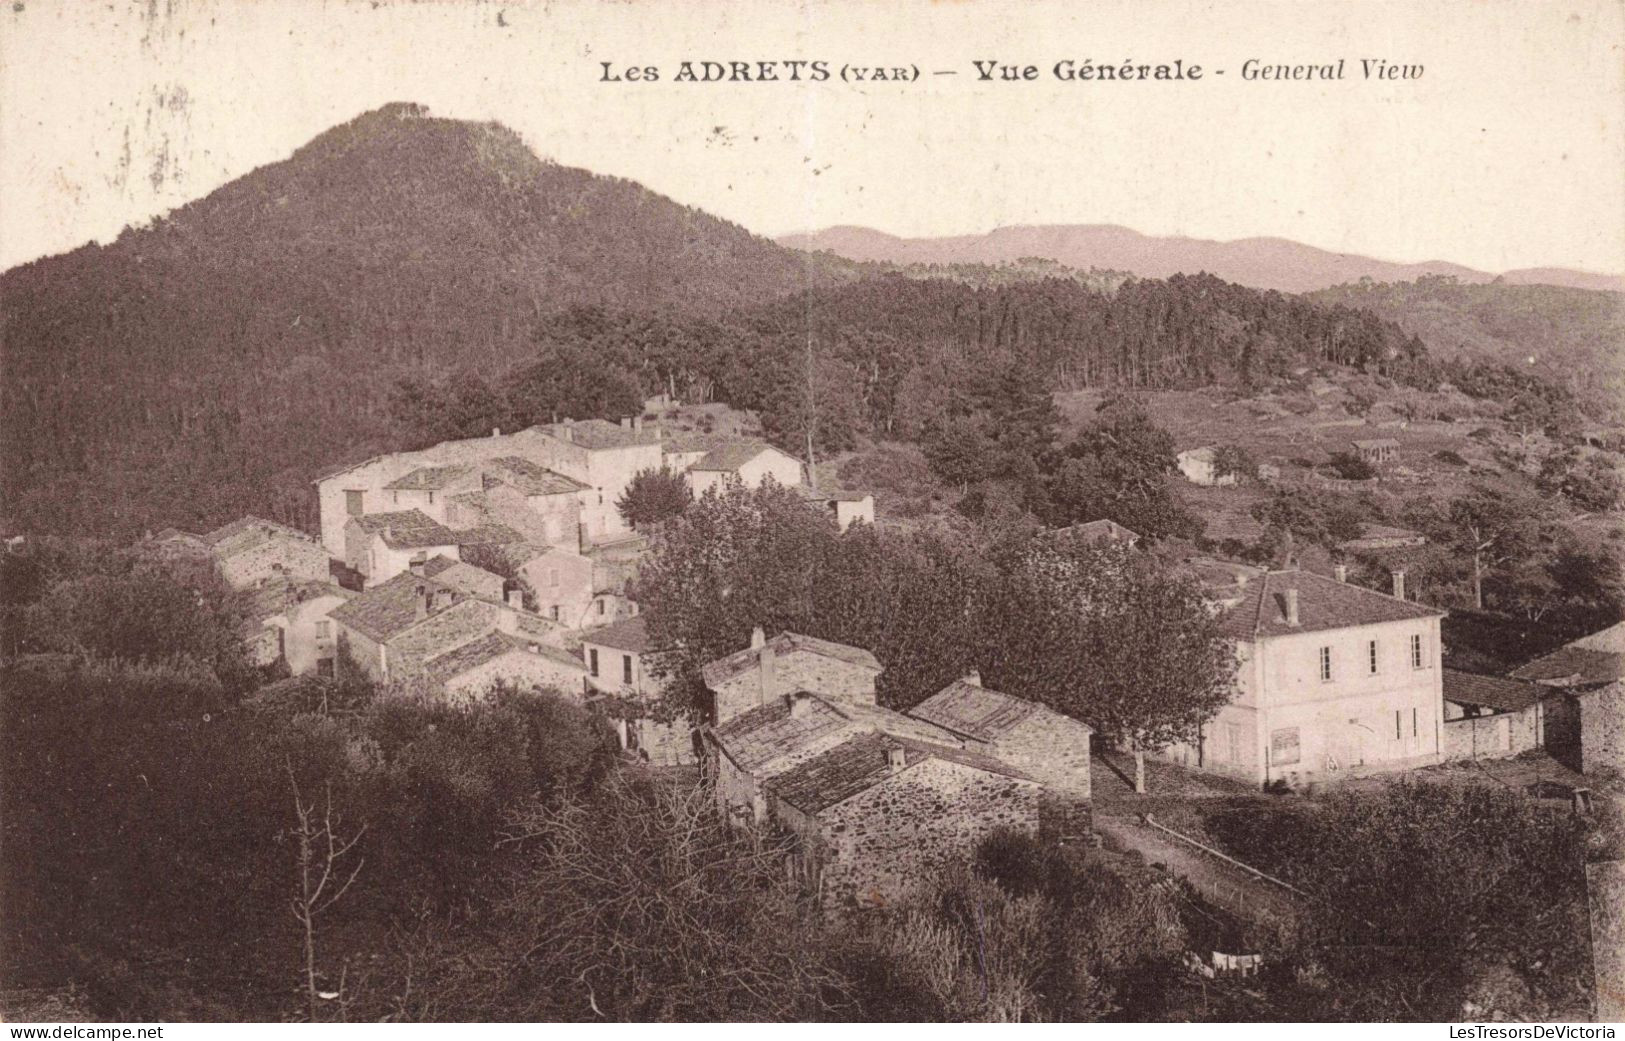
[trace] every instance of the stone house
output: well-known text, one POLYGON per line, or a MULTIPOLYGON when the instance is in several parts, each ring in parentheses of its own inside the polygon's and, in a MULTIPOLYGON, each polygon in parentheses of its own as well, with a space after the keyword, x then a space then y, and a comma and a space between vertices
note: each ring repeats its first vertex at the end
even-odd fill
POLYGON ((660 469, 664 460, 660 440, 653 432, 645 431, 641 419, 624 419, 619 426, 602 420, 568 421, 535 428, 541 439, 539 457, 528 456, 546 468, 570 478, 583 486, 578 495, 581 529, 584 545, 614 541, 633 534, 615 505, 634 477, 642 471, 660 469))
POLYGON ((1512 671, 1511 677, 1539 684, 1550 691, 1545 701, 1545 741, 1556 757, 1584 773, 1625 774, 1625 622, 1575 640, 1512 671))
POLYGON ((758 628, 746 650, 705 665, 701 674, 715 699, 716 722, 704 731, 718 804, 729 818, 744 825, 774 825, 798 837, 796 864, 829 909, 877 907, 905 900, 941 866, 967 857, 980 841, 998 828, 1038 832, 1049 787, 1073 805, 1088 798, 1088 729, 1031 703, 983 688, 974 676, 953 684, 906 715, 879 706, 874 695, 880 665, 866 650, 785 632, 768 641, 758 628), (1029 761, 1051 784, 1023 768, 1029 761))
POLYGON ((437 522, 446 523, 448 505, 453 496, 463 493, 483 490, 484 482, 480 466, 470 463, 418 467, 384 485, 382 490, 386 509, 380 512, 398 512, 408 510, 418 510, 437 522))
POLYGON ((1216 465, 1217 457, 1217 447, 1210 445, 1180 451, 1175 458, 1180 471, 1189 482, 1204 486, 1227 486, 1236 484, 1236 474, 1218 474, 1216 465))
POLYGON ((568 628, 582 628, 595 623, 594 606, 594 565, 590 559, 580 554, 557 548, 540 549, 533 547, 517 555, 516 568, 519 576, 532 592, 537 613, 568 628))
POLYGON ((420 675, 424 661, 491 632, 503 632, 530 640, 558 645, 563 640, 563 629, 500 602, 479 598, 423 575, 407 571, 365 591, 331 612, 331 619, 338 624, 341 644, 355 666, 375 682, 388 683, 420 675))
POLYGON ((264 668, 282 662, 291 675, 316 674, 333 676, 338 643, 336 627, 330 616, 332 611, 353 597, 350 591, 327 582, 273 578, 262 582, 247 594, 248 604, 244 635, 250 650, 250 661, 264 668))
POLYGON ((765 782, 771 817, 798 838, 799 871, 817 892, 824 907, 834 912, 886 908, 906 901, 951 864, 969 862, 980 842, 998 830, 1038 831, 1044 786, 1005 762, 966 749, 916 741, 879 731, 869 731, 841 742, 765 782))
POLYGON ((770 478, 782 487, 790 488, 803 485, 803 465, 801 460, 763 441, 751 440, 738 440, 719 445, 708 452, 686 470, 687 480, 696 498, 713 489, 720 491, 729 480, 737 480, 746 488, 757 488, 770 478))
POLYGON ((950 731, 972 748, 1018 769, 1052 791, 1086 801, 1091 795, 1091 727, 1042 705, 983 687, 979 673, 973 672, 907 711, 909 715, 950 731))
POLYGON ((350 518, 372 513, 391 512, 401 507, 385 487, 415 470, 427 467, 443 467, 459 464, 477 464, 505 457, 519 457, 545 467, 543 448, 549 438, 535 426, 509 435, 494 430, 491 436, 449 441, 418 451, 383 454, 329 470, 316 478, 322 542, 332 557, 343 557, 346 551, 345 526, 350 518))
POLYGON ((1380 439, 1356 440, 1351 443, 1360 459, 1374 466, 1384 465, 1398 458, 1399 442, 1391 438, 1378 438, 1380 439))
POLYGON ((303 532, 271 521, 249 516, 220 527, 198 538, 212 556, 224 581, 234 589, 246 589, 272 579, 326 583, 330 577, 328 553, 316 540, 303 532))
POLYGON ((857 703, 875 705, 876 683, 882 667, 869 651, 786 631, 768 640, 758 627, 746 649, 704 665, 701 678, 713 696, 712 722, 719 725, 748 710, 766 705, 796 690, 807 690, 857 703))
POLYGON ((1545 746, 1543 689, 1537 684, 1503 677, 1484 675, 1447 668, 1443 671, 1443 726, 1440 756, 1446 760, 1503 758, 1545 746))
POLYGON ((505 579, 501 576, 468 563, 442 555, 438 555, 423 563, 410 565, 409 569, 413 574, 427 577, 468 595, 492 601, 507 602, 505 579))
POLYGON ((438 555, 460 560, 459 534, 416 509, 395 512, 375 513, 351 517, 345 526, 344 563, 362 576, 366 587, 386 582, 409 570, 414 563, 421 564, 438 555))
POLYGON ((664 706, 664 683, 650 671, 648 655, 653 652, 644 618, 635 617, 586 632, 582 637, 582 651, 587 671, 586 681, 590 689, 618 699, 615 726, 623 748, 641 755, 657 765, 684 765, 696 761, 694 735, 686 714, 677 706, 664 706), (672 715, 670 722, 655 717, 663 715, 672 715))
POLYGON ((821 492, 810 489, 801 489, 803 496, 811 502, 826 510, 836 522, 839 531, 845 532, 852 524, 860 522, 873 524, 875 520, 875 506, 872 494, 858 492, 836 491, 821 492))
POLYGON ((1179 763, 1260 784, 1278 780, 1296 784, 1389 769, 1404 769, 1439 761, 1443 706, 1440 620, 1446 612, 1403 599, 1403 572, 1395 572, 1395 595, 1390 596, 1296 569, 1265 572, 1228 597, 1219 617, 1221 630, 1235 642, 1238 659, 1235 696, 1203 729, 1195 745, 1177 744, 1164 753, 1179 763))
POLYGON ((504 683, 523 689, 548 689, 579 699, 583 696, 586 671, 580 658, 561 648, 498 631, 494 631, 428 658, 423 662, 423 672, 432 689, 456 698, 477 699, 487 696, 496 685, 504 683))

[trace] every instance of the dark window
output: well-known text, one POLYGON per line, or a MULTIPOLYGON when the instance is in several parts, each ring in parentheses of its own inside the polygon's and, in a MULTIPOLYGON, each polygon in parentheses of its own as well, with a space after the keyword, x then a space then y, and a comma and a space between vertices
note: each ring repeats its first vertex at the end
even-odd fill
POLYGON ((629 655, 623 655, 623 682, 629 684, 633 684, 633 658, 629 655))
POLYGON ((597 613, 600 615, 604 615, 606 611, 607 601, 600 599, 597 603, 597 613))
POLYGON ((597 677, 599 674, 598 651, 594 648, 590 648, 588 652, 589 660, 589 669, 592 676, 597 677))
POLYGON ((560 613, 560 609, 559 605, 552 605, 550 611, 552 620, 559 621, 560 613))
POLYGON ((1396 739, 1402 738, 1401 725, 1401 710, 1397 709, 1395 711, 1395 727, 1396 739))
POLYGON ((345 490, 346 512, 348 516, 361 516, 364 512, 363 502, 364 490, 345 490))

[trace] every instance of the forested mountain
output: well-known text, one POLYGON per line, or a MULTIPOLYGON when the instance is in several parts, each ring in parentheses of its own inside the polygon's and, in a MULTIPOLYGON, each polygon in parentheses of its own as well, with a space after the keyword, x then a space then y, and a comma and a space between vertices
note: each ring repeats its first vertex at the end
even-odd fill
POLYGON ((30 263, 0 275, 5 363, 3 440, 5 513, 11 522, 51 530, 133 531, 168 523, 200 524, 255 508, 293 519, 311 470, 366 445, 381 446, 387 390, 401 372, 451 365, 504 369, 531 348, 537 324, 555 310, 578 302, 702 314, 779 295, 834 276, 833 269, 626 181, 541 162, 513 133, 499 126, 430 118, 416 105, 392 105, 325 132, 282 162, 255 171, 117 241, 30 263))
MULTIPOLYGON (((1101 386, 1136 388, 1256 382, 1309 362, 1360 367, 1421 384, 1441 377, 1422 340, 1366 310, 1240 287, 1209 275, 1127 280, 1112 271, 1064 271, 1030 259, 999 268, 889 269, 796 253, 630 183, 543 163, 505 128, 426 117, 419 107, 396 104, 322 134, 287 160, 259 170, 113 243, 35 262, 0 275, 5 381, 0 389, 1 525, 23 531, 131 534, 173 525, 201 530, 249 512, 308 527, 313 519, 310 479, 319 469, 381 450, 571 415, 622 415, 655 390, 757 410, 770 437, 800 452, 810 428, 820 453, 850 447, 858 437, 918 438, 933 417, 970 407, 955 388, 987 384, 971 396, 1101 386)), ((1484 385, 1518 387, 1521 373, 1495 373, 1484 385)))
MULTIPOLYGON (((1497 276, 1444 261, 1402 264, 1351 254, 1336 253, 1280 238, 1252 238, 1230 241, 1216 241, 1177 236, 1152 236, 1114 225, 1024 225, 998 228, 986 234, 927 238, 902 238, 869 228, 845 226, 779 237, 780 244, 811 252, 824 252, 855 261, 900 264, 998 264, 1030 257, 1047 258, 1079 270, 1094 267, 1126 271, 1147 279, 1206 272, 1243 285, 1286 292, 1306 292, 1366 278, 1382 281, 1402 281, 1437 275, 1456 277, 1465 282, 1486 282, 1497 276)), ((1507 272, 1500 276, 1505 282, 1613 290, 1625 288, 1625 278, 1564 269, 1542 268, 1507 272)))
POLYGON ((1625 399, 1625 293, 1593 291, 1549 285, 1517 285, 1501 282, 1470 284, 1443 276, 1396 284, 1365 282, 1342 285, 1310 295, 1314 301, 1369 310, 1425 340, 1434 356, 1497 360, 1528 369, 1564 385, 1595 411, 1622 409, 1625 399))

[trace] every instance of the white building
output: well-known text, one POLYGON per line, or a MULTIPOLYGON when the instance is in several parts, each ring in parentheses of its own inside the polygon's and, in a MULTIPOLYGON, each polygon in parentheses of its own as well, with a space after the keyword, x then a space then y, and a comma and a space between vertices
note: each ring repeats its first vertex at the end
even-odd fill
POLYGON ((1235 641, 1238 654, 1237 694, 1205 728, 1196 745, 1175 745, 1167 754, 1180 763, 1258 783, 1282 780, 1293 784, 1385 769, 1401 769, 1439 761, 1444 701, 1439 622, 1446 612, 1403 599, 1403 572, 1396 573, 1396 596, 1388 596, 1306 571, 1269 571, 1249 582, 1221 615, 1222 630, 1235 641))

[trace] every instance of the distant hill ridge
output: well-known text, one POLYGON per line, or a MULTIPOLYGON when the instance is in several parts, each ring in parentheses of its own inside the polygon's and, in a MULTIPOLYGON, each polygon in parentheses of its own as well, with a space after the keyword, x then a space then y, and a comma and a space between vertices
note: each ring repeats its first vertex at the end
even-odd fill
POLYGON ((1144 278, 1166 278, 1176 274, 1211 273, 1224 280, 1256 288, 1301 293, 1368 279, 1380 282, 1403 282, 1443 274, 1471 284, 1496 280, 1514 284, 1545 284, 1589 290, 1625 291, 1625 276, 1598 274, 1558 268, 1539 268, 1506 272, 1498 276, 1445 261, 1402 264, 1325 250, 1284 239, 1267 237, 1220 241, 1174 236, 1149 236, 1118 225, 1022 225, 1001 227, 985 234, 932 238, 903 238, 865 227, 838 226, 815 232, 778 237, 779 244, 808 252, 826 251, 850 260, 902 264, 993 264, 1040 256, 1077 269, 1099 268, 1127 271, 1144 278))

